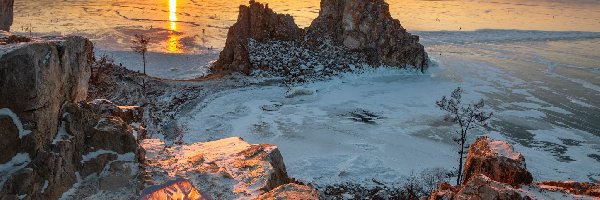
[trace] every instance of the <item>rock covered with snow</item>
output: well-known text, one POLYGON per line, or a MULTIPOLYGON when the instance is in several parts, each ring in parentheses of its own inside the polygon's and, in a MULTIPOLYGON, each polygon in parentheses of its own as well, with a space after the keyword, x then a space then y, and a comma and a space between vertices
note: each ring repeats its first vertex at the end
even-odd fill
POLYGON ((428 57, 423 46, 419 42, 419 36, 409 34, 401 25, 399 20, 393 19, 389 11, 389 5, 383 0, 372 0, 368 1, 360 0, 322 0, 319 16, 315 19, 307 30, 309 41, 317 43, 318 39, 324 36, 328 36, 352 51, 357 51, 365 53, 371 64, 383 64, 391 66, 403 66, 410 65, 419 69, 424 70, 428 67, 428 57))
POLYGON ((298 28, 291 17, 287 15, 276 14, 267 6, 251 1, 249 7, 241 5, 238 20, 229 30, 226 45, 220 55, 219 60, 211 66, 213 73, 220 73, 241 72, 247 74, 251 74, 256 71, 268 71, 269 75, 298 77, 302 81, 302 76, 317 76, 329 75, 352 70, 366 66, 391 66, 418 69, 422 71, 428 67, 428 57, 417 36, 409 34, 400 24, 398 20, 392 18, 389 12, 388 4, 382 0, 372 1, 350 0, 321 1, 321 12, 309 28, 303 29, 298 28))
POLYGON ((224 72, 230 72, 235 71, 249 74, 253 68, 250 64, 248 52, 248 42, 250 38, 258 41, 275 40, 287 41, 288 40, 295 40, 299 38, 303 35, 303 30, 298 27, 290 15, 277 14, 265 5, 255 2, 251 0, 249 6, 241 5, 239 11, 238 21, 229 29, 225 47, 220 54, 219 58, 213 66, 212 70, 217 73, 224 72))
POLYGON ((511 145, 504 141, 494 140, 488 137, 479 137, 469 148, 469 150, 465 164, 464 172, 464 181, 467 182, 476 175, 481 174, 485 175, 495 181, 497 181, 515 186, 522 184, 530 184, 533 180, 531 173, 527 170, 524 156, 520 153, 515 151, 511 145))
POLYGON ((214 141, 197 143, 179 146, 166 146, 162 141, 155 139, 147 139, 142 142, 142 146, 146 149, 149 166, 146 168, 153 181, 158 183, 178 177, 188 178, 194 186, 214 198, 225 199, 243 198, 242 199, 254 198, 268 191, 273 191, 271 195, 277 196, 287 194, 314 194, 303 186, 289 186, 275 189, 290 182, 281 154, 276 146, 265 144, 249 144, 239 137, 233 137, 214 141))
POLYGON ((14 0, 0 0, 0 30, 9 31, 10 31, 10 26, 12 25, 13 21, 13 8, 14 0))

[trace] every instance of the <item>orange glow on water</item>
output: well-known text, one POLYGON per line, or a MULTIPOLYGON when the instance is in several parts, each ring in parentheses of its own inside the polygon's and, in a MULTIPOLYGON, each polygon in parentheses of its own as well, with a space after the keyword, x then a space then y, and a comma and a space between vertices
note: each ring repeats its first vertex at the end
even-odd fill
POLYGON ((167 46, 167 51, 174 53, 178 53, 182 51, 179 48, 179 41, 180 37, 179 36, 176 32, 177 32, 177 19, 178 21, 177 12, 177 0, 169 0, 169 30, 171 31, 169 35, 167 46))

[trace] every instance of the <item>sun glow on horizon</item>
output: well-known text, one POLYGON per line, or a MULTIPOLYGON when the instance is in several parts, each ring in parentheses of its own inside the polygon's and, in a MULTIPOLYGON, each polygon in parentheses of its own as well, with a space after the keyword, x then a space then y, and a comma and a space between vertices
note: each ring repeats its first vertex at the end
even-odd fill
POLYGON ((167 47, 168 52, 173 52, 175 53, 180 52, 182 51, 178 48, 179 44, 179 37, 176 32, 177 30, 177 19, 178 21, 177 12, 177 0, 169 0, 169 30, 172 31, 169 35, 167 47))

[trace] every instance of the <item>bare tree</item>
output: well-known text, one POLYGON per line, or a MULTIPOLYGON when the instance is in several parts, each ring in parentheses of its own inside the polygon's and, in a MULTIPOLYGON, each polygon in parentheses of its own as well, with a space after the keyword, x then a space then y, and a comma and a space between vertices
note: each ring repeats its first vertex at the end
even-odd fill
POLYGON ((146 54, 148 49, 148 45, 150 41, 150 40, 147 36, 143 35, 139 34, 141 35, 136 34, 134 39, 133 42, 133 46, 131 47, 133 51, 141 55, 142 55, 143 61, 143 73, 146 74, 146 54))
POLYGON ((456 131, 459 136, 460 137, 454 140, 460 145, 459 155, 460 155, 458 172, 457 185, 461 185, 463 162, 465 154, 467 134, 469 130, 473 129, 479 126, 487 126, 487 120, 491 118, 492 114, 491 112, 482 111, 484 105, 484 101, 482 98, 478 103, 463 105, 461 99, 463 91, 459 86, 458 88, 454 90, 449 99, 445 96, 440 100, 436 102, 437 106, 441 109, 449 113, 452 121, 460 126, 460 132, 456 131))

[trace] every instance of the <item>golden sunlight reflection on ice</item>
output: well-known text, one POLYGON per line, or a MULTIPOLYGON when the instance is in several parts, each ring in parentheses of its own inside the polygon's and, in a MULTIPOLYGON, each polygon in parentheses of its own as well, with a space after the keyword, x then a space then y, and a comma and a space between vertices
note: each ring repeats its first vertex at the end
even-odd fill
POLYGON ((178 53, 182 51, 178 48, 179 44, 179 40, 180 38, 177 32, 177 19, 178 21, 177 14, 177 0, 169 0, 169 29, 170 31, 167 45, 167 49, 168 51, 174 53, 178 53))

